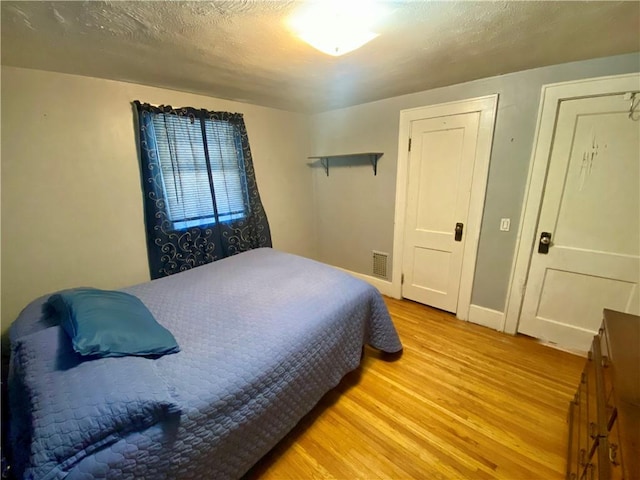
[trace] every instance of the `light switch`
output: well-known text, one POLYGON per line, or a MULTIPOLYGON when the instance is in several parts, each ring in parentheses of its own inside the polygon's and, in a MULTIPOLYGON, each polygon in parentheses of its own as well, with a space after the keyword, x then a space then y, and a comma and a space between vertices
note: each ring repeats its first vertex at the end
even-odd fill
POLYGON ((500 231, 509 231, 510 229, 510 218, 502 218, 500 222, 500 231))

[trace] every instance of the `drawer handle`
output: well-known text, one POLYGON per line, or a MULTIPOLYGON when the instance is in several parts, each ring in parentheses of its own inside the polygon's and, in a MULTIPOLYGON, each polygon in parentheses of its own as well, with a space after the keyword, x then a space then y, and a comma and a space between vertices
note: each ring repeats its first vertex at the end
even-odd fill
POLYGON ((618 447, 617 445, 612 443, 609 447, 609 458, 610 462, 614 465, 620 465, 617 461, 617 453, 618 447))

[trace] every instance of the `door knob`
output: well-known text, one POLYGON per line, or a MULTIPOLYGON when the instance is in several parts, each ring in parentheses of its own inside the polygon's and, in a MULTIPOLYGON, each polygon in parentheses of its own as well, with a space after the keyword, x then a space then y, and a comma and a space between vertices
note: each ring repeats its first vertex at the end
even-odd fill
POLYGON ((542 232, 540 236, 540 238, 538 248, 538 253, 543 254, 548 254, 550 243, 551 245, 551 233, 547 232, 542 232))
POLYGON ((456 223, 455 230, 455 235, 454 240, 459 242, 462 238, 463 230, 464 226, 463 223, 456 223))

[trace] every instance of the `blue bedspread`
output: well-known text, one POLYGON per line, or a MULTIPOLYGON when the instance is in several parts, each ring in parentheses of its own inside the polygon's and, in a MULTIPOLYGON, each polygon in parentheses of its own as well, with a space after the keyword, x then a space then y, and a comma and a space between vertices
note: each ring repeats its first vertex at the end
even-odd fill
POLYGON ((30 305, 12 326, 11 407, 11 435, 19 470, 34 478, 100 479, 213 479, 238 478, 279 441, 345 374, 359 365, 363 343, 391 353, 403 348, 380 295, 373 287, 340 271, 310 260, 269 249, 258 249, 166 278, 123 289, 141 299, 160 323, 172 331, 182 349, 179 353, 154 359, 128 357, 83 361, 75 355, 61 329, 42 317, 40 307, 46 296, 30 305))

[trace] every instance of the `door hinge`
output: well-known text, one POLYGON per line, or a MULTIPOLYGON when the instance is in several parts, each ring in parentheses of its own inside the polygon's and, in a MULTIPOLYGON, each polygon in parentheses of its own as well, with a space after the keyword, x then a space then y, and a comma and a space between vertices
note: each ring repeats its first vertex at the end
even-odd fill
POLYGON ((408 150, 410 153, 411 149, 411 146, 412 140, 410 136, 408 143, 408 150))
POLYGON ((405 284, 404 283, 404 273, 402 273, 401 276, 401 285, 405 284))

